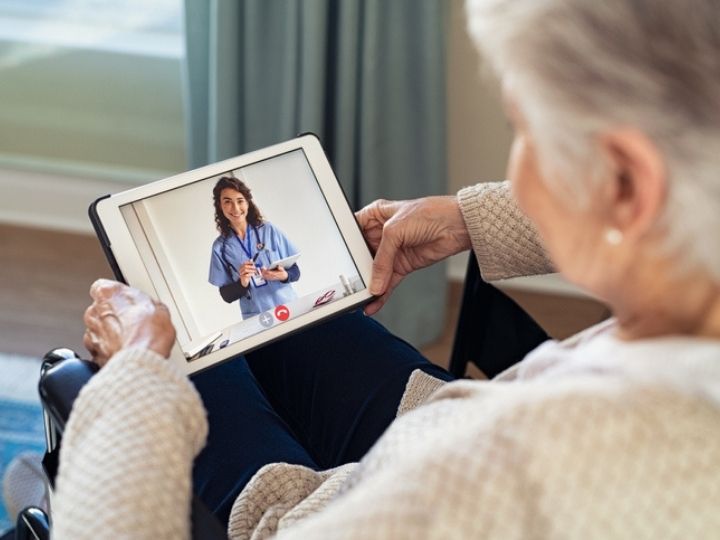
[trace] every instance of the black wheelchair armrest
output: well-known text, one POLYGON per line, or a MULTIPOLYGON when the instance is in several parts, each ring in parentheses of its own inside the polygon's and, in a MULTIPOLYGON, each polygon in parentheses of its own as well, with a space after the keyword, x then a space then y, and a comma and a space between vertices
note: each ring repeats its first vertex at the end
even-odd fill
POLYGON ((43 468, 50 484, 53 488, 58 468, 58 464, 60 440, 70 415, 75 400, 81 389, 98 370, 98 366, 92 362, 86 361, 79 358, 73 350, 60 348, 46 354, 43 360, 38 388, 43 410, 44 426, 46 442, 46 452, 42 461, 43 468))
POLYGON ((14 538, 16 540, 49 540, 50 536, 50 524, 47 514, 41 509, 34 507, 27 507, 18 514, 14 538))
POLYGON ((74 355, 48 360, 51 355, 56 354, 57 350, 46 355, 39 383, 39 393, 44 409, 50 416, 58 432, 62 433, 68 420, 73 404, 81 389, 99 369, 96 363, 80 359, 74 355))

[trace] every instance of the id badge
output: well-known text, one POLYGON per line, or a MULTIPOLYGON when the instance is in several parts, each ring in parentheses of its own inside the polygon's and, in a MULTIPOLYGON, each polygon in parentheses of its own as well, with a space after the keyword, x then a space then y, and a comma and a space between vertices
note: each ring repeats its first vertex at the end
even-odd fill
POLYGON ((267 285, 267 282, 258 271, 258 273, 257 274, 252 276, 251 279, 253 284, 255 288, 261 287, 267 285))

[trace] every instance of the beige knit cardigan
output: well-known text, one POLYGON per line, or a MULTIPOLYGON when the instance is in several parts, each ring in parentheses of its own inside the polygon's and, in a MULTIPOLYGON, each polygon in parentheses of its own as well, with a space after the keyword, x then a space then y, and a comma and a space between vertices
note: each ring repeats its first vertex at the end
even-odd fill
MULTIPOLYGON (((678 509, 675 520, 654 516, 655 508, 678 501, 656 486, 666 484, 671 492, 700 470, 705 475, 719 454, 717 411, 663 391, 648 394, 619 391, 593 379, 576 385, 466 381, 445 384, 417 371, 409 381, 394 424, 360 463, 317 473, 299 465, 270 464, 258 471, 234 503, 227 532, 231 538, 386 538, 605 538, 698 537, 712 521, 708 512, 720 515, 717 482, 707 484, 704 492, 696 490, 693 476, 691 503, 700 505, 697 529, 691 529, 693 515, 678 509), (655 443, 648 430, 664 418, 673 419, 665 428, 689 444, 681 446, 688 466, 677 465, 673 452, 655 443), (626 486, 629 492, 585 488, 600 485, 605 474, 627 476, 630 481, 608 484, 626 486), (648 495, 635 479, 660 474, 648 495), (639 514, 646 528, 623 527, 625 516, 639 514)), ((192 461, 205 443, 207 424, 200 397, 186 377, 165 360, 145 350, 127 350, 118 354, 80 393, 65 434, 53 510, 55 539, 114 538, 188 538, 192 461)), ((485 279, 549 272, 551 267, 533 229, 514 204, 505 182, 468 187, 459 193, 460 205, 485 279)), ((246 433, 247 444, 252 444, 252 433, 246 433)))

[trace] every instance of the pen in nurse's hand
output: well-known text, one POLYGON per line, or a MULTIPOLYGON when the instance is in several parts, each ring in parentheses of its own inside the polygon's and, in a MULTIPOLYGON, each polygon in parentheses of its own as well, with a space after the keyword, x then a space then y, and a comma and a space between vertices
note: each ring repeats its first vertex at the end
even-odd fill
POLYGON ((259 275, 260 272, 260 269, 257 267, 256 262, 260 254, 260 251, 257 251, 253 256, 251 260, 256 269, 256 271, 259 275))

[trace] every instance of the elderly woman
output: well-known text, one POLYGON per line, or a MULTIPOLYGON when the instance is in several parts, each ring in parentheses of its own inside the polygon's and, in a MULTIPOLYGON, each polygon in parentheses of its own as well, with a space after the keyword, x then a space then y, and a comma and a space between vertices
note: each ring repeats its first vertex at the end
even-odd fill
MULTIPOLYGON (((228 507, 230 537, 354 538, 719 537, 720 529, 720 254, 715 244, 720 225, 720 7, 716 0, 603 0, 471 0, 468 9, 471 33, 501 76, 507 111, 516 133, 506 183, 482 184, 462 190, 458 195, 403 202, 375 202, 357 215, 376 254, 372 289, 379 297, 366 311, 376 312, 405 274, 464 249, 475 249, 484 277, 493 279, 556 269, 612 306, 615 317, 562 343, 548 341, 494 381, 440 382, 450 377, 429 367, 406 346, 382 337, 364 349, 371 323, 353 319, 344 327, 346 350, 314 351, 316 363, 348 365, 342 356, 358 345, 367 363, 347 376, 341 368, 326 380, 299 381, 286 396, 262 395, 249 385, 225 396, 265 403, 221 427, 236 434, 236 445, 221 452, 213 432, 222 409, 199 380, 195 381, 209 411, 210 441, 193 468, 193 459, 204 445, 208 422, 194 386, 164 360, 174 337, 166 312, 136 291, 102 281, 94 285, 86 324, 99 339, 87 341, 98 362, 107 364, 81 394, 68 426, 55 502, 55 538, 112 537, 187 537, 190 484, 213 508, 228 507), (326 407, 339 410, 353 408, 364 435, 339 423, 308 440, 296 427, 310 400, 322 398, 323 385, 340 387, 352 397, 356 377, 363 377, 366 402, 340 399, 326 407), (284 432, 272 432, 270 427, 282 399, 298 401, 284 432), (267 422, 251 431, 246 428, 253 414, 267 422), (282 438, 293 438, 303 443, 290 453, 282 438), (372 446, 357 464, 348 463, 366 444, 372 446), (387 421, 390 425, 376 443, 370 440, 387 421), (214 462, 203 462, 203 455, 215 447, 214 462), (353 452, 327 450, 352 446, 353 452)), ((271 349, 252 365, 259 383, 286 373, 274 371, 271 349)))

